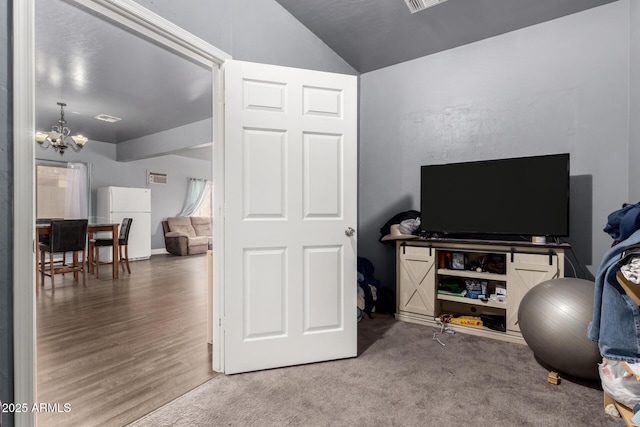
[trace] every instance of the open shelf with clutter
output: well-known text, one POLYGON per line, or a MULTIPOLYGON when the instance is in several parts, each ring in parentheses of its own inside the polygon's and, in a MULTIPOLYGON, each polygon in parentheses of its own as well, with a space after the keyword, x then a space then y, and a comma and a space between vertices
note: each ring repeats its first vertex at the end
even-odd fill
POLYGON ((409 322, 436 326, 444 315, 457 331, 509 341, 524 343, 518 324, 518 309, 521 299, 527 291, 541 282, 564 276, 564 250, 568 248, 568 244, 551 244, 539 245, 525 242, 449 239, 412 239, 396 241, 397 267, 397 302, 396 319, 409 322))

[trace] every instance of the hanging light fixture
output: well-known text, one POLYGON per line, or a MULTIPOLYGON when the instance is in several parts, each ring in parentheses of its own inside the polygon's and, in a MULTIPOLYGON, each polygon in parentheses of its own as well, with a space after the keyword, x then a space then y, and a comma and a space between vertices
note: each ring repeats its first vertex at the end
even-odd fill
POLYGON ((68 148, 71 148, 78 153, 84 146, 89 139, 81 135, 70 136, 71 131, 66 125, 66 121, 64 117, 64 108, 67 104, 60 102, 56 104, 60 106, 60 118, 58 121, 58 125, 53 125, 51 132, 35 132, 35 139, 42 149, 46 149, 51 147, 62 156, 68 148))

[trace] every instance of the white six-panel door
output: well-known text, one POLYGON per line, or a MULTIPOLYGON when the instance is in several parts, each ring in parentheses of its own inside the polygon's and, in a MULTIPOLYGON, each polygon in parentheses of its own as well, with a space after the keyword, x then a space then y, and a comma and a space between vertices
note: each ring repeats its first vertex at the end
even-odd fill
POLYGON ((224 372, 228 374, 343 358, 355 357, 357 344, 356 317, 356 235, 348 229, 356 229, 357 186, 357 79, 351 76, 235 61, 225 61, 225 187, 224 320, 224 372))

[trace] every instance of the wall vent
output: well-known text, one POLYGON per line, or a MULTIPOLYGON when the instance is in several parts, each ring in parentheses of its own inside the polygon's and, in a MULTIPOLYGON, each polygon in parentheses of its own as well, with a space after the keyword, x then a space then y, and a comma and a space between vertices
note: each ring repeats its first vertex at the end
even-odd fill
POLYGON ((448 0, 404 0, 412 14, 444 2, 448 0))
POLYGON ((148 172, 148 183, 151 184, 167 184, 168 181, 167 174, 163 173, 155 172, 148 172))

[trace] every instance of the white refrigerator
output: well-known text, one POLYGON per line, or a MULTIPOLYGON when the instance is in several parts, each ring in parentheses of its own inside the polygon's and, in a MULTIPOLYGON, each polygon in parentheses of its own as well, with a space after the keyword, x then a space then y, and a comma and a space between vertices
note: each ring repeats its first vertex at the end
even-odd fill
MULTIPOLYGON (((96 221, 103 223, 122 223, 123 218, 133 218, 129 235, 128 246, 130 260, 147 259, 151 256, 151 200, 150 189, 108 186, 97 189, 97 204, 96 221)), ((111 261, 111 248, 101 248, 100 258, 111 261)))

